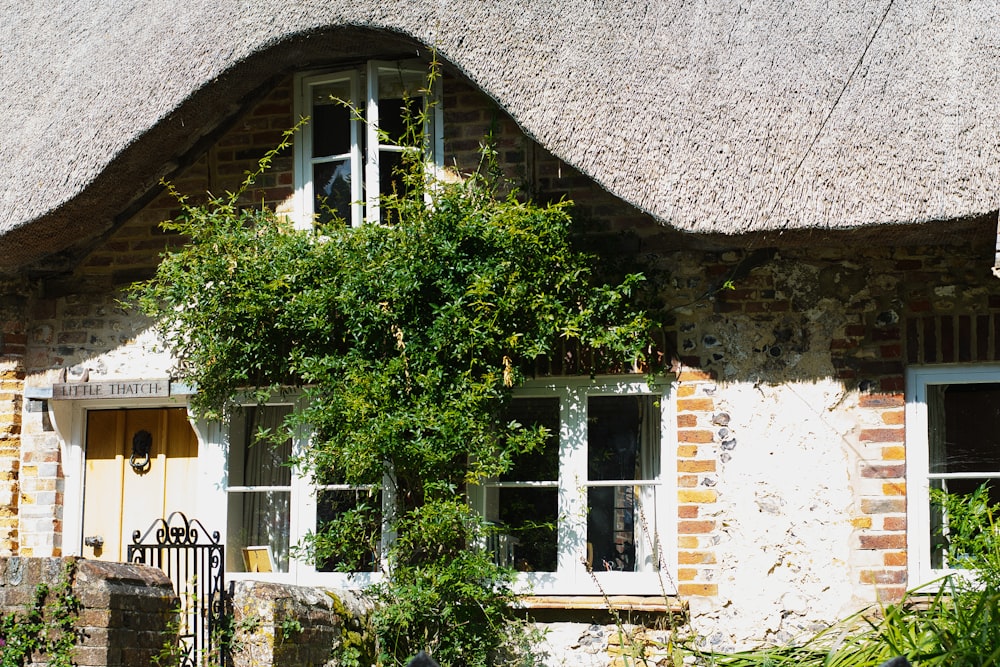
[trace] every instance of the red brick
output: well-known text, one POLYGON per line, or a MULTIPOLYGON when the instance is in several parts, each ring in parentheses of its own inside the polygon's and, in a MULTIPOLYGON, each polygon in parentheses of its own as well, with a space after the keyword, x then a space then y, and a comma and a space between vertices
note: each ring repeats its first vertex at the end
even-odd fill
POLYGON ((882 378, 880 381, 880 390, 887 392, 895 392, 902 391, 905 387, 905 380, 901 375, 899 376, 882 378))
POLYGON ((678 430, 677 437, 679 442, 704 444, 713 442, 714 437, 712 431, 704 430, 678 430))
POLYGON ((901 428, 897 429, 863 429, 860 434, 860 440, 863 442, 905 442, 905 430, 901 428))
POLYGON ((677 426, 680 428, 691 428, 697 426, 697 415, 688 413, 689 414, 679 414, 677 417, 677 426))
POLYGON ((886 479, 900 479, 905 477, 905 464, 882 465, 868 464, 862 464, 861 469, 861 474, 863 478, 886 479))
POLYGON ((901 533, 893 533, 895 534, 865 535, 860 536, 860 548, 866 550, 898 550, 906 548, 906 535, 901 533))
POLYGON ((883 529, 887 531, 905 531, 907 522, 905 517, 888 516, 884 518, 883 525, 883 529))
POLYGON ((712 532, 716 527, 716 522, 709 520, 699 520, 695 521, 678 521, 678 534, 702 534, 712 532))
POLYGON ((900 408, 905 406, 905 397, 901 394, 863 394, 860 398, 859 403, 860 407, 869 408, 900 408))

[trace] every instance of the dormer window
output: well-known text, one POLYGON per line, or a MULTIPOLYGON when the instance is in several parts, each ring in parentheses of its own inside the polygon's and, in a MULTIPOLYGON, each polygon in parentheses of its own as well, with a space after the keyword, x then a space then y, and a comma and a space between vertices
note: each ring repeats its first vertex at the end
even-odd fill
POLYGON ((406 137, 406 118, 427 118, 422 129, 426 152, 437 162, 442 154, 440 104, 433 103, 435 95, 427 90, 428 72, 425 64, 409 62, 368 61, 363 67, 334 72, 297 77, 296 116, 310 118, 295 146, 296 182, 296 227, 311 228, 314 224, 341 220, 347 225, 358 226, 367 222, 385 222, 380 207, 380 196, 402 192, 403 185, 398 172, 405 150, 412 150, 412 137, 406 137))

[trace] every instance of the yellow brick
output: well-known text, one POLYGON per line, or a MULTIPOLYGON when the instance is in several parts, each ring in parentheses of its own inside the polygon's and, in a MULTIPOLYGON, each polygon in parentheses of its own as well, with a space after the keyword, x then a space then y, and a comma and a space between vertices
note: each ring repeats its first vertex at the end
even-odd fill
POLYGON ((715 490, 703 489, 680 489, 677 498, 679 503, 711 503, 716 502, 718 495, 715 490))
POLYGON ((888 460, 892 461, 901 460, 905 460, 906 456, 905 446, 888 446, 883 448, 882 449, 882 456, 883 460, 888 460))
POLYGON ((678 593, 682 596, 696 596, 713 597, 718 595, 718 588, 717 584, 696 584, 689 583, 678 585, 678 593))
POLYGON ((854 528, 861 529, 867 529, 872 527, 872 521, 871 517, 858 517, 851 520, 851 523, 854 528))
POLYGON ((883 494, 887 496, 906 496, 906 487, 905 482, 892 482, 890 483, 884 483, 882 486, 883 494))
POLYGON ((714 410, 714 403, 713 399, 707 398, 689 398, 687 399, 679 399, 676 403, 677 410, 680 412, 688 411, 707 412, 714 410))
POLYGON ((716 562, 715 554, 711 552, 701 551, 680 551, 678 554, 678 564, 715 564, 716 562))
POLYGON ((684 398, 689 397, 694 395, 696 391, 696 387, 692 385, 683 385, 678 388, 677 393, 677 398, 684 398))
POLYGON ((677 541, 679 549, 697 549, 699 546, 699 540, 697 536, 678 536, 677 541))
POLYGON ((905 423, 905 414, 903 410, 896 410, 894 411, 887 411, 882 414, 882 422, 888 425, 901 425, 905 423))
POLYGON ((677 448, 677 454, 678 458, 694 458, 696 455, 697 457, 698 449, 697 445, 679 445, 677 448))
POLYGON ((716 469, 715 460, 679 460, 677 463, 677 471, 680 472, 692 473, 699 472, 714 472, 716 469))

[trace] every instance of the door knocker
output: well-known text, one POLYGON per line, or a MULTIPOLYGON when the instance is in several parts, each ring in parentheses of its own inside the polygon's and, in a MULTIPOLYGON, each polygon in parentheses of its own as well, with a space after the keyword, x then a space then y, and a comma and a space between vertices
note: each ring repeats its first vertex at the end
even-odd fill
POLYGON ((135 472, 139 473, 143 473, 147 471, 150 465, 150 454, 152 443, 152 436, 147 430, 140 430, 133 435, 132 444, 132 452, 129 463, 135 472))

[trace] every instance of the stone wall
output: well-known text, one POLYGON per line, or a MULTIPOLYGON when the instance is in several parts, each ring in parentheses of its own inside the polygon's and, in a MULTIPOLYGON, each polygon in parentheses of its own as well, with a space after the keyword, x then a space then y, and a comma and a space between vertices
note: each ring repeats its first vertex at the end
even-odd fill
POLYGON ((261 582, 236 581, 233 590, 233 619, 236 630, 234 638, 232 655, 234 667, 320 667, 329 663, 335 650, 341 647, 347 634, 364 612, 364 608, 350 592, 261 582))
MULTIPOLYGON (((73 664, 83 667, 147 667, 172 636, 171 624, 176 616, 177 598, 166 575, 158 569, 138 565, 100 562, 67 558, 0 558, 0 614, 21 614, 32 604, 36 589, 41 584, 54 587, 69 574, 72 593, 79 602, 76 627, 80 634, 78 644, 72 654, 73 664)), ((44 667, 47 656, 41 655, 31 663, 44 667)))

